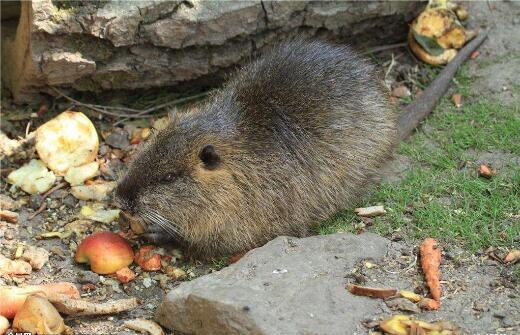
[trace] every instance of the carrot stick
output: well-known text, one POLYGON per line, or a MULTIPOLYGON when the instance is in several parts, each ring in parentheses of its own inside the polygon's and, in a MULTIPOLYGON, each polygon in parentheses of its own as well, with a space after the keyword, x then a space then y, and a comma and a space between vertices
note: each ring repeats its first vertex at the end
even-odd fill
POLYGON ((436 310, 440 308, 440 302, 439 302, 436 300, 428 298, 422 298, 417 304, 420 308, 430 310, 436 310))
POLYGON ((441 290, 440 283, 440 273, 439 269, 441 260, 441 249, 438 245, 437 247, 437 243, 434 239, 428 238, 423 241, 420 247, 421 260, 421 264, 430 293, 433 299, 438 302, 438 306, 431 305, 436 310, 440 305, 441 290))

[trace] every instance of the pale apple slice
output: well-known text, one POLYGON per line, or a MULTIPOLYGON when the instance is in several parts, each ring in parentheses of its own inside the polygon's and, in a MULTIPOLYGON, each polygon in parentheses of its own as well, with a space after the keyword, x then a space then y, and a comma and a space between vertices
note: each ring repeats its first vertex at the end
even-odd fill
POLYGON ((7 178, 7 181, 12 184, 19 187, 24 191, 31 194, 38 194, 43 193, 50 189, 55 182, 56 178, 53 172, 48 170, 44 163, 42 161, 33 159, 29 163, 24 165, 20 168, 10 173, 7 178))
POLYGON ((81 185, 87 180, 99 175, 99 162, 93 162, 76 167, 72 167, 68 169, 65 175, 65 180, 72 186, 76 186, 81 185))
POLYGON ((65 175, 68 169, 86 164, 94 161, 98 153, 99 143, 98 135, 94 126, 87 116, 80 112, 66 111, 39 127, 36 132, 36 149, 41 160, 52 170, 59 175, 65 175))
POLYGON ((100 201, 107 200, 110 194, 116 186, 118 184, 115 182, 105 182, 101 183, 97 183, 89 185, 84 185, 74 186, 70 189, 73 196, 80 200, 91 200, 100 201))

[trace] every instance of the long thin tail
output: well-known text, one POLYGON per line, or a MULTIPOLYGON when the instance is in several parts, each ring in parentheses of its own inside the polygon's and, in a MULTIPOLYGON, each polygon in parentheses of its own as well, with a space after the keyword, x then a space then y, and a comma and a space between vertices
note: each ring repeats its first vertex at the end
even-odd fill
POLYGON ((487 37, 489 29, 480 34, 460 50, 454 59, 449 63, 445 67, 423 93, 422 95, 404 109, 398 120, 398 137, 400 141, 404 140, 410 136, 419 125, 421 121, 425 119, 433 110, 438 101, 445 93, 456 72, 460 66, 469 56, 474 50, 478 48, 487 37))

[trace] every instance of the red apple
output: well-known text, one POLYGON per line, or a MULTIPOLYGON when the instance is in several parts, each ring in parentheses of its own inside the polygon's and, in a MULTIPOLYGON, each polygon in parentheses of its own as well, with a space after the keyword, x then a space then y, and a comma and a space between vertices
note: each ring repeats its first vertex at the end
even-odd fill
POLYGON ((99 274, 111 274, 122 268, 126 267, 133 262, 134 253, 128 241, 117 234, 108 231, 104 232, 95 233, 84 239, 78 247, 76 252, 75 259, 77 263, 89 263, 92 271, 93 271, 99 274))

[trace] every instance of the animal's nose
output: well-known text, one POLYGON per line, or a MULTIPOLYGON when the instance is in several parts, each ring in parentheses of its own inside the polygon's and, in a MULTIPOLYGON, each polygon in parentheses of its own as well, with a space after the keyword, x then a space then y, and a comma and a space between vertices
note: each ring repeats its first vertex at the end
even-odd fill
POLYGON ((120 185, 116 188, 115 195, 115 201, 119 208, 123 210, 132 214, 135 212, 135 207, 136 199, 135 192, 132 192, 121 185, 120 185))

